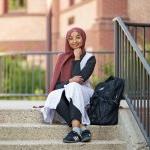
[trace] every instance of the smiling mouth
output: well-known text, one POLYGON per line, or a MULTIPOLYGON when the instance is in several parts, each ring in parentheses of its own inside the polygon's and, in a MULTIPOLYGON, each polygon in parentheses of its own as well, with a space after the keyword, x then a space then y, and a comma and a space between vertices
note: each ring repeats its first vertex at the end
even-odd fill
POLYGON ((79 46, 79 44, 72 44, 72 46, 79 46))

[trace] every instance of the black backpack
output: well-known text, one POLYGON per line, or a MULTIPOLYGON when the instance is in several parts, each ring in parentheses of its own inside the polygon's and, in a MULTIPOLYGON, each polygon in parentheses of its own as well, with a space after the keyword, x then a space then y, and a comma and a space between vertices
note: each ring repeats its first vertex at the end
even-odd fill
POLYGON ((103 82, 97 84, 96 89, 95 87, 94 93, 90 100, 90 106, 87 111, 92 125, 114 125, 118 123, 118 113, 120 102, 120 101, 123 97, 124 85, 124 80, 120 78, 111 76, 108 79, 103 82))

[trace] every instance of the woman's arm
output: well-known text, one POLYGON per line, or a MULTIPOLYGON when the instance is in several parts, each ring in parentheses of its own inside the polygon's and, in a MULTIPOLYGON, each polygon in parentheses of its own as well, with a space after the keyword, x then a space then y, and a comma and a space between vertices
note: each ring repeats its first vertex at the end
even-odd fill
POLYGON ((82 77, 85 82, 88 78, 89 80, 89 78, 93 72, 96 62, 95 56, 92 56, 87 62, 83 69, 81 71, 80 66, 80 61, 82 60, 76 60, 73 62, 73 66, 72 75, 75 76, 82 76, 82 77))
POLYGON ((92 56, 87 62, 85 66, 81 71, 80 66, 80 61, 82 60, 75 60, 73 63, 73 67, 72 74, 73 78, 69 79, 69 81, 63 82, 57 81, 55 89, 65 88, 64 87, 64 85, 68 84, 70 82, 76 82, 81 84, 82 83, 88 79, 89 79, 89 78, 93 72, 96 62, 95 56, 92 56))

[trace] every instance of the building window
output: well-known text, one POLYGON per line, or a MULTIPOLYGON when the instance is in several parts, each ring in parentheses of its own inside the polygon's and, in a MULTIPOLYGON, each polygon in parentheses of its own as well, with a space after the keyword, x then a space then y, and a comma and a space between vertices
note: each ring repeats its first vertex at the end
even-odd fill
POLYGON ((74 0, 69 0, 69 6, 75 5, 74 4, 75 1, 74 0))
POLYGON ((8 0, 8 13, 24 13, 26 10, 26 0, 8 0))
POLYGON ((68 25, 70 25, 74 24, 75 20, 75 17, 73 16, 69 18, 68 21, 68 25))

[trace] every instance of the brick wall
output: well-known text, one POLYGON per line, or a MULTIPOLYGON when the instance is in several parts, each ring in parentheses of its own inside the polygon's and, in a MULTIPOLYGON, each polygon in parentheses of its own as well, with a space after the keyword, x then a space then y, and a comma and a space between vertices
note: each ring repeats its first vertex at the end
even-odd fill
POLYGON ((117 1, 119 0, 93 0, 79 1, 74 5, 70 7, 67 8, 68 4, 67 3, 63 4, 62 1, 64 0, 60 0, 59 4, 63 5, 54 10, 54 14, 59 12, 58 9, 60 9, 60 11, 59 15, 57 14, 58 19, 55 25, 54 23, 53 26, 56 30, 55 26, 59 26, 55 32, 52 37, 53 41, 53 47, 55 47, 55 49, 63 49, 65 40, 64 38, 66 34, 67 30, 75 26, 81 27, 82 28, 86 31, 87 35, 87 39, 86 46, 87 48, 91 48, 95 51, 104 50, 113 50, 113 26, 112 19, 117 16, 121 16, 126 19, 127 19, 127 1, 125 0, 117 1), (68 21, 69 17, 74 17, 74 22, 72 25, 68 25, 68 21), (57 37, 57 39, 53 38, 57 37))
POLYGON ((6 16, 0 17, 0 51, 19 50, 40 50, 45 50, 46 48, 46 17, 44 16, 33 16, 27 15, 29 16, 6 16))
POLYGON ((113 30, 113 26, 112 19, 116 17, 116 16, 120 16, 125 19, 127 19, 127 1, 125 0, 117 1, 119 0, 97 0, 97 19, 97 23, 96 21, 95 27, 97 30, 97 36, 99 39, 99 41, 98 46, 100 50, 113 50, 114 48, 113 44, 114 42, 114 38, 113 40, 114 35, 113 30))
POLYGON ((3 42, 5 41, 0 41, 0 52, 13 51, 42 51, 46 50, 46 42, 44 41, 9 41, 5 42, 7 41, 3 42))
POLYGON ((110 0, 112 1, 108 0, 99 0, 99 5, 100 5, 98 9, 99 9, 99 13, 102 18, 115 18, 113 17, 117 16, 127 17, 127 0, 110 0))
POLYGON ((147 23, 150 23, 150 0, 128 0, 128 14, 131 22, 147 23))
POLYGON ((4 12, 4 1, 2 0, 0 0, 0 14, 1 16, 4 12))

